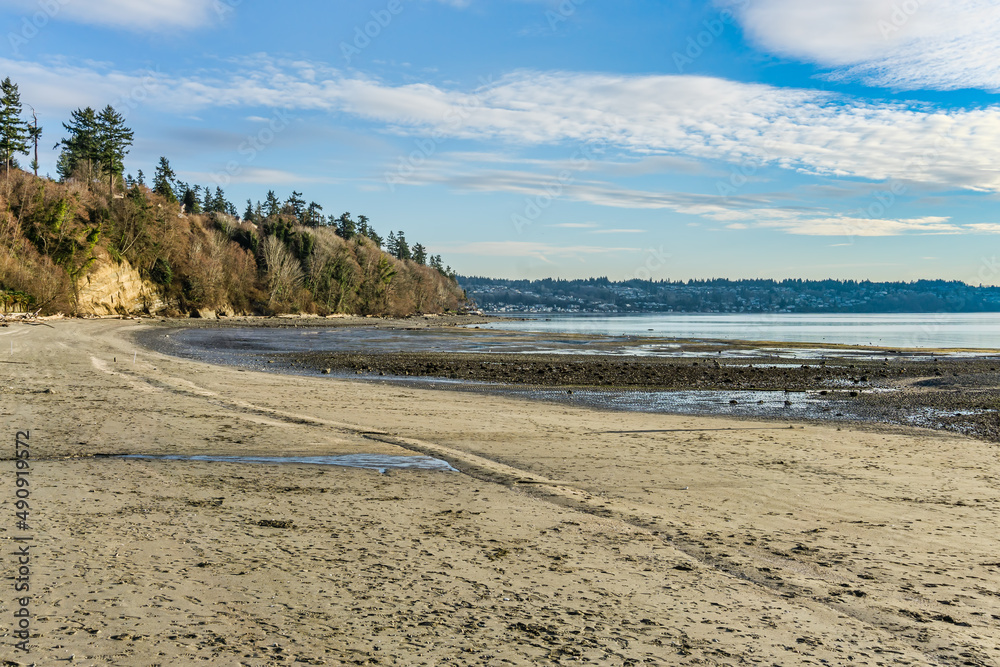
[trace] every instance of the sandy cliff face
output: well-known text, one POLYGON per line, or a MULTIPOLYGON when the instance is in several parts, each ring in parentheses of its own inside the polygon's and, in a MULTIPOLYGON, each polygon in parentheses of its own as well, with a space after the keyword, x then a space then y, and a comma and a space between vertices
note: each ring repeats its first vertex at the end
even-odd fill
POLYGON ((100 316, 136 314, 146 312, 155 312, 165 307, 155 287, 147 281, 125 260, 118 264, 108 259, 100 259, 89 274, 80 280, 78 287, 79 314, 100 316))

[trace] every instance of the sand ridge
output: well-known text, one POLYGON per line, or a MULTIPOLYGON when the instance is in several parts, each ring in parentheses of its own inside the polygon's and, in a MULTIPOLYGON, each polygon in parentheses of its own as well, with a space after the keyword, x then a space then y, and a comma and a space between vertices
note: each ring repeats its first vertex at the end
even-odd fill
MULTIPOLYGON (((0 657, 20 665, 73 658, 73 664, 478 664, 1000 664, 1000 566, 996 550, 1000 473, 995 444, 929 431, 761 423, 709 418, 605 412, 479 395, 253 372, 178 359, 137 348, 130 334, 145 324, 126 321, 60 321, 0 329, 0 354, 14 341, 14 354, 0 359, 3 432, 30 427, 34 443, 38 538, 33 653, 17 654, 6 626, 0 657), (463 472, 377 472, 334 468, 94 458, 95 454, 295 455, 356 453, 427 454, 446 459, 463 472)), ((13 461, 0 462, 4 503, 13 495, 13 461)), ((0 618, 10 619, 13 601, 0 597, 0 618)), ((0 537, 10 541, 12 522, 0 522, 0 537)))

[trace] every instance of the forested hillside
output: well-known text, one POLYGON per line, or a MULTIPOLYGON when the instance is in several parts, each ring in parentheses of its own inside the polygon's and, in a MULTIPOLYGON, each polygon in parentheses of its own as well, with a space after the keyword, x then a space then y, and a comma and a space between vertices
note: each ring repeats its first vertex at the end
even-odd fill
POLYGON ((204 311, 269 314, 285 313, 405 315, 415 312, 439 312, 460 307, 466 300, 451 271, 419 244, 409 245, 402 231, 389 233, 386 253, 381 239, 365 216, 323 216, 317 203, 307 205, 298 191, 282 203, 271 190, 262 204, 249 202, 242 217, 220 188, 203 188, 178 181, 167 159, 161 157, 151 188, 145 184, 142 171, 126 177, 124 160, 132 141, 132 132, 111 106, 99 113, 89 108, 75 111, 64 127, 68 135, 59 142, 58 182, 19 170, 16 155, 37 151, 42 128, 23 122, 17 86, 5 79, 0 106, 0 159, 4 160, 0 184, 0 311, 82 313, 94 311, 83 302, 101 298, 104 311, 124 313, 145 310, 179 316, 204 311), (104 281, 135 283, 127 290, 95 284, 104 281))
POLYGON ((1000 312, 1000 287, 986 286, 977 287, 956 281, 924 280, 909 282, 887 282, 789 279, 779 281, 766 279, 732 280, 723 279, 674 281, 631 280, 616 282, 603 278, 580 280, 509 280, 480 277, 458 277, 469 297, 484 309, 497 312, 617 312, 644 313, 670 312, 687 313, 897 313, 936 312, 1000 312))

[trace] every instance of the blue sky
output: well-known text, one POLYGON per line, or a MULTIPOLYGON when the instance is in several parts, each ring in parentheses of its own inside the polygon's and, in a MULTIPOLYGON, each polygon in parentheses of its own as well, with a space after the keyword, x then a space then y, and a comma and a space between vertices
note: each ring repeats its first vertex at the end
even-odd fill
POLYGON ((0 64, 38 113, 44 131, 41 170, 54 174, 62 123, 76 107, 113 105, 125 114, 137 137, 125 167, 151 176, 159 156, 166 156, 184 181, 222 188, 240 210, 273 188, 282 199, 296 189, 331 213, 366 214, 381 233, 401 229, 463 274, 519 278, 608 276, 613 279, 759 278, 954 279, 1000 285, 1000 99, 1000 7, 992 0, 618 0, 373 0, 273 3, 217 0, 0 0, 0 64))

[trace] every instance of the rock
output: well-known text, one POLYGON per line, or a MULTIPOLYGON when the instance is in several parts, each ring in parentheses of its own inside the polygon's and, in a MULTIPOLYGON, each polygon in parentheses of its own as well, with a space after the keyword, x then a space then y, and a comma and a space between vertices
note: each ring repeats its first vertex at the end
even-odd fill
POLYGON ((108 258, 103 258, 96 261, 91 271, 78 282, 79 298, 78 302, 79 314, 96 316, 129 315, 145 312, 157 312, 165 307, 155 286, 142 278, 140 274, 124 259, 119 264, 108 258))

